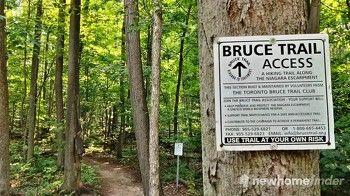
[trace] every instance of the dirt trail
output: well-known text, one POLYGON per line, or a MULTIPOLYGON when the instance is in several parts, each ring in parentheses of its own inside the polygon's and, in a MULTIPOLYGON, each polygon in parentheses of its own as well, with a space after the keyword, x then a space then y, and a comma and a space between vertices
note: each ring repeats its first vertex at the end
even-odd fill
POLYGON ((89 157, 85 157, 84 162, 89 165, 96 167, 102 181, 101 192, 102 196, 143 196, 142 190, 142 186, 140 180, 138 180, 132 168, 124 165, 119 164, 107 159, 96 159, 89 157))

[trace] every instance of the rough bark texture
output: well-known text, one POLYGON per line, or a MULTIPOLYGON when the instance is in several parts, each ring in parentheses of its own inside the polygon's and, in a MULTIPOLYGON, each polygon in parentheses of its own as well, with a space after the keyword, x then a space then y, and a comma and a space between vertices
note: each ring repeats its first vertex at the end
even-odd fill
POLYGON ((149 142, 149 124, 148 111, 146 101, 144 84, 141 60, 140 41, 140 33, 137 27, 138 25, 138 0, 125 0, 126 26, 126 42, 127 62, 129 73, 129 81, 131 101, 132 108, 133 124, 135 132, 137 146, 139 165, 141 172, 144 194, 148 196, 149 190, 149 150, 148 146, 149 142))
POLYGON ((180 90, 182 78, 182 73, 184 61, 184 56, 183 52, 184 52, 185 39, 187 31, 188 28, 187 28, 189 21, 192 5, 189 5, 185 21, 185 26, 183 29, 183 31, 181 37, 179 53, 178 75, 175 97, 174 112, 173 120, 174 132, 175 135, 177 135, 178 129, 178 111, 180 94, 180 90))
POLYGON ((67 106, 66 124, 64 149, 65 153, 64 162, 64 190, 68 192, 75 191, 79 189, 80 183, 80 165, 82 141, 81 136, 81 131, 79 119, 80 119, 79 78, 79 50, 80 28, 80 18, 81 0, 72 0, 71 3, 70 28, 69 37, 69 45, 68 68, 68 83, 67 106))
MULTIPOLYGON (((9 169, 10 165, 9 148, 9 110, 8 93, 7 72, 7 66, 6 37, 6 33, 5 29, 6 25, 6 21, 4 18, 0 18, 0 194, 5 196, 9 195, 9 169)), ((0 17, 5 16, 4 9, 5 11, 5 1, 0 1, 0 17)))
POLYGON ((149 195, 154 196, 159 196, 160 194, 159 166, 159 118, 160 96, 160 81, 161 49, 162 23, 162 15, 161 4, 160 0, 153 0, 155 8, 153 19, 152 57, 152 78, 151 101, 150 124, 150 139, 149 144, 150 160, 149 158, 150 166, 150 186, 149 195))
POLYGON ((65 8, 66 0, 60 0, 59 8, 58 21, 58 31, 56 47, 56 64, 55 81, 56 115, 58 127, 56 138, 58 155, 57 156, 57 165, 62 168, 64 164, 64 144, 63 146, 64 138, 64 131, 63 127, 64 119, 63 93, 63 83, 62 78, 63 72, 64 54, 63 56, 64 48, 64 41, 65 19, 65 8))
POLYGON ((307 17, 305 0, 283 0, 279 1, 271 0, 259 0, 255 1, 239 0, 199 0, 199 40, 201 75, 201 110, 203 171, 204 195, 229 195, 320 195, 320 188, 318 185, 314 186, 257 186, 249 185, 245 187, 240 184, 240 178, 243 174, 253 178, 299 177, 297 178, 312 177, 318 177, 319 173, 319 151, 277 151, 255 152, 216 152, 215 129, 214 97, 213 58, 213 38, 222 36, 265 35, 306 33, 307 17))
POLYGON ((34 37, 33 52, 32 61, 31 76, 29 102, 29 107, 27 119, 27 124, 26 124, 28 132, 27 145, 27 161, 29 161, 33 158, 34 148, 34 138, 35 126, 36 116, 37 94, 37 82, 38 78, 39 60, 40 49, 41 41, 40 42, 42 27, 42 17, 43 13, 42 4, 42 0, 38 0, 37 4, 36 25, 35 23, 34 37))

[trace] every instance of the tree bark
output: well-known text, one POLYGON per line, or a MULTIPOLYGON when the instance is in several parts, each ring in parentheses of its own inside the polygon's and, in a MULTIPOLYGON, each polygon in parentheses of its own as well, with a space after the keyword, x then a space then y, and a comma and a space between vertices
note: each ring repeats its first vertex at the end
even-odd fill
POLYGON ((43 73, 42 88, 42 97, 44 102, 46 102, 47 98, 47 90, 46 85, 47 87, 47 81, 49 77, 50 68, 48 66, 48 57, 49 47, 50 33, 51 33, 49 28, 46 33, 46 38, 44 54, 44 68, 43 73))
POLYGON ((320 29, 320 0, 307 0, 308 8, 309 6, 308 13, 308 18, 307 33, 319 33, 320 29))
POLYGON ((125 0, 126 26, 126 43, 127 61, 129 73, 129 82, 132 108, 133 122, 135 132, 137 147, 139 163, 141 174, 143 186, 143 191, 146 196, 149 194, 149 151, 148 147, 149 141, 149 119, 147 106, 146 101, 144 84, 141 60, 140 41, 140 31, 136 28, 138 25, 138 0, 125 0))
POLYGON ((5 1, 0 1, 0 17, 1 15, 0 22, 0 112, 0 171, 0 195, 8 196, 10 187, 9 180, 10 159, 9 154, 9 101, 7 75, 7 54, 6 47, 7 49, 6 36, 6 28, 5 9, 5 1))
POLYGON ((63 83, 62 79, 63 75, 64 51, 64 47, 65 13, 66 0, 60 0, 59 6, 58 23, 56 46, 56 61, 55 84, 56 114, 57 126, 56 143, 58 152, 57 159, 57 165, 62 168, 64 164, 64 144, 63 146, 64 140, 64 117, 63 94, 63 83))
POLYGON ((180 39, 181 39, 180 44, 179 55, 178 74, 177 84, 175 96, 174 112, 173 121, 174 130, 174 134, 177 135, 178 129, 178 111, 180 94, 180 90, 182 77, 182 73, 184 61, 184 49, 185 39, 188 27, 189 20, 192 7, 190 4, 187 13, 187 15, 185 21, 185 26, 183 29, 182 35, 180 39))
POLYGON ((215 135, 214 91, 213 64, 213 41, 215 37, 224 36, 262 35, 306 33, 307 20, 306 5, 304 0, 283 0, 279 1, 269 0, 246 1, 242 0, 201 0, 199 3, 199 38, 201 77, 201 96, 200 94, 201 106, 202 146, 203 168, 203 187, 204 195, 293 195, 320 195, 320 189, 319 185, 305 186, 254 186, 249 184, 246 188, 239 184, 239 180, 242 175, 246 175, 257 178, 295 177, 302 178, 319 177, 319 151, 274 151, 230 152, 220 152, 216 151, 215 135))
MULTIPOLYGON (((48 103, 47 115, 50 120, 52 116, 52 112, 54 103, 53 99, 54 101, 54 80, 50 75, 49 82, 49 87, 48 100, 47 105, 48 103)), ((52 63, 53 65, 53 62, 52 63)), ((51 73, 50 74, 51 76, 51 73)))
POLYGON ((27 17, 26 25, 25 28, 26 30, 24 40, 24 51, 23 70, 23 94, 21 106, 21 127, 23 135, 23 140, 24 144, 22 148, 23 150, 23 160, 26 160, 27 146, 27 138, 28 134, 26 126, 26 111, 27 89, 27 60, 28 52, 27 48, 28 44, 27 43, 28 35, 29 23, 31 15, 31 0, 28 0, 27 17))
POLYGON ((350 18, 350 0, 346 0, 347 10, 347 14, 349 20, 350 18))
POLYGON ((10 121, 10 130, 13 130, 15 126, 15 122, 16 108, 16 102, 14 102, 16 101, 12 102, 12 112, 11 117, 9 123, 10 121))
MULTIPOLYGON (((149 24, 147 28, 147 54, 146 67, 147 69, 151 69, 152 63, 152 36, 153 28, 151 24, 149 24)), ((148 71, 146 75, 145 73, 145 85, 146 99, 147 101, 150 96, 151 92, 151 86, 150 88, 151 83, 150 81, 151 79, 148 73, 148 71)))
POLYGON ((47 104, 49 108, 49 104, 47 98, 47 81, 50 81, 50 70, 52 66, 49 67, 48 52, 49 54, 49 43, 51 31, 49 27, 46 33, 46 37, 45 48, 43 54, 44 64, 44 68, 42 74, 42 81, 38 91, 38 99, 37 122, 37 139, 40 140, 49 132, 49 126, 44 124, 40 126, 41 107, 43 107, 47 104))
MULTIPOLYGON (((125 71, 122 71, 119 78, 120 82, 120 126, 117 144, 116 148, 117 154, 117 159, 121 159, 123 155, 122 154, 124 139, 125 135, 126 119, 126 113, 125 95, 126 97, 125 88, 126 88, 125 81, 125 71)), ((125 37, 125 17, 124 15, 122 30, 121 43, 121 54, 123 70, 125 69, 126 54, 125 37)))
POLYGON ((65 155, 64 160, 64 183, 63 187, 65 191, 70 192, 78 190, 80 185, 80 163, 82 152, 82 141, 81 137, 80 116, 80 109, 79 86, 79 53, 80 49, 79 45, 80 41, 80 20, 81 0, 71 0, 71 7, 69 40, 68 73, 68 83, 67 104, 66 127, 65 134, 64 151, 65 155))
POLYGON ((153 25, 152 48, 152 78, 151 101, 150 126, 150 130, 149 151, 150 155, 149 159, 150 165, 150 176, 149 195, 154 196, 160 196, 160 191, 159 164, 159 120, 160 98, 160 80, 161 58, 161 49, 162 27, 162 7, 161 0, 154 0, 153 2, 155 9, 153 19, 153 25))
POLYGON ((42 20, 43 11, 42 6, 42 0, 38 0, 37 5, 36 23, 35 25, 34 36, 33 53, 32 60, 31 77, 30 88, 30 92, 29 99, 30 97, 29 108, 27 118, 27 124, 26 122, 28 132, 27 145, 27 161, 29 161, 33 158, 34 150, 34 141, 35 125, 36 117, 37 95, 37 82, 38 78, 39 60, 40 48, 41 42, 42 20))

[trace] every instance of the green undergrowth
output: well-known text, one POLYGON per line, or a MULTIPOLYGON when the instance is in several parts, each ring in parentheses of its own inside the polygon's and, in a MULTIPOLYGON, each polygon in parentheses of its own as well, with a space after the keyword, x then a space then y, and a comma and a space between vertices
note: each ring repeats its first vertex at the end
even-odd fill
MULTIPOLYGON (((186 155, 180 158, 179 176, 182 182, 184 182, 187 187, 187 190, 190 195, 200 195, 202 187, 201 164, 200 160, 198 159, 186 157, 186 155)), ((161 168, 160 179, 163 186, 167 184, 176 182, 176 170, 177 166, 176 161, 176 156, 172 155, 167 149, 161 148, 160 153, 160 164, 161 168)), ((130 165, 138 169, 138 164, 136 147, 132 146, 126 146, 123 151, 123 157, 121 161, 122 163, 130 165)))
MULTIPOLYGON (((188 192, 192 195, 200 195, 200 191, 202 187, 201 164, 201 163, 194 159, 186 157, 186 155, 184 156, 180 156, 179 169, 179 178, 181 179, 180 183, 185 183, 185 184, 188 188, 188 192)), ((164 153, 161 153, 160 161, 161 167, 161 175, 160 177, 162 182, 166 184, 169 183, 175 183, 176 181, 177 160, 175 156, 164 153)))
MULTIPOLYGON (((38 148, 35 149, 34 159, 28 163, 23 161, 21 157, 19 156, 22 152, 21 151, 20 143, 16 142, 12 142, 10 147, 11 153, 11 173, 10 171, 11 179, 11 193, 14 195, 24 195, 28 196, 47 195, 62 195, 61 190, 64 175, 62 170, 57 167, 56 162, 56 158, 54 154, 42 153, 42 149, 38 148)), ((82 163, 81 168, 81 179, 84 186, 85 187, 90 190, 98 190, 100 186, 100 180, 98 177, 96 170, 92 167, 82 163)))

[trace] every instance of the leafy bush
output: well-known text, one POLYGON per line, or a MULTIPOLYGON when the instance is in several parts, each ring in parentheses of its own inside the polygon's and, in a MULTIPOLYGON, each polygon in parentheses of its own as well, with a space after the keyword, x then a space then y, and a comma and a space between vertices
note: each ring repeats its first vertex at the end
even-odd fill
MULTIPOLYGON (((201 164, 200 164, 198 168, 198 160, 189 161, 193 158, 185 158, 185 156, 181 156, 183 157, 180 157, 179 172, 179 178, 183 179, 187 183, 186 185, 188 186, 188 190, 191 194, 192 195, 196 195, 198 194, 200 190, 202 185, 201 164)), ((160 177, 162 182, 167 183, 175 182, 176 180, 176 176, 177 162, 176 157, 161 152, 160 162, 161 166, 161 172, 160 177)))
POLYGON ((345 179, 340 185, 334 186, 322 186, 322 190, 325 194, 329 194, 333 195, 335 194, 350 195, 350 149, 350 103, 350 68, 349 64, 337 64, 337 62, 333 60, 334 65, 332 68, 333 98, 334 108, 335 128, 336 148, 335 150, 326 150, 321 152, 320 169, 322 178, 329 178, 333 175, 333 178, 345 179))
MULTIPOLYGON (((10 151, 11 149, 11 186, 11 190, 13 194, 17 194, 29 196, 34 195, 56 195, 60 193, 63 182, 64 176, 63 172, 57 167, 56 162, 56 157, 52 155, 45 156, 39 152, 41 152, 41 148, 37 147, 35 149, 34 159, 30 162, 27 163, 22 161, 20 156, 22 148, 20 147, 21 143, 15 141, 11 143, 10 151)), ((100 187, 100 180, 98 177, 96 170, 92 167, 82 163, 81 168, 81 178, 83 185, 91 188, 96 189, 100 187)))
POLYGON ((100 188, 101 183, 101 179, 99 178, 95 168, 91 166, 84 164, 82 164, 81 167, 81 179, 84 185, 90 187, 96 188, 100 188))
POLYGON ((57 168, 55 160, 53 157, 45 157, 36 155, 34 160, 28 163, 16 162, 11 164, 11 183, 13 188, 12 192, 28 195, 51 195, 59 192, 60 188, 63 183, 63 173, 57 168))

